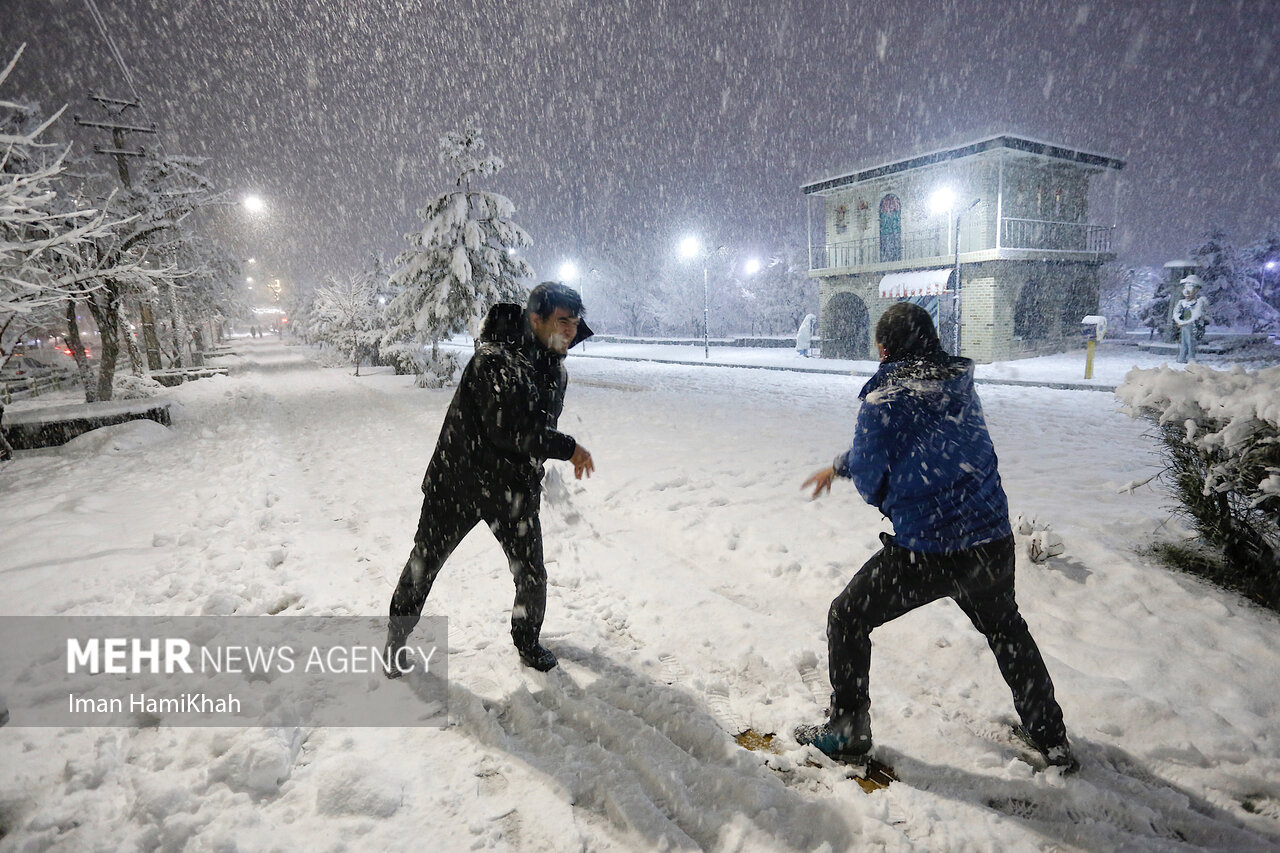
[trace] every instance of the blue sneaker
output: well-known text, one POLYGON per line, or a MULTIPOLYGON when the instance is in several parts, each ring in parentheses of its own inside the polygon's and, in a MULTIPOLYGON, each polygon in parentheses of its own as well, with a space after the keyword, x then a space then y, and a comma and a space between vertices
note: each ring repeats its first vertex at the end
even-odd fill
POLYGON ((797 742, 802 745, 812 745, 834 760, 855 763, 865 763, 872 746, 869 718, 864 716, 852 726, 837 725, 833 726, 830 722, 817 725, 800 725, 792 732, 797 742))

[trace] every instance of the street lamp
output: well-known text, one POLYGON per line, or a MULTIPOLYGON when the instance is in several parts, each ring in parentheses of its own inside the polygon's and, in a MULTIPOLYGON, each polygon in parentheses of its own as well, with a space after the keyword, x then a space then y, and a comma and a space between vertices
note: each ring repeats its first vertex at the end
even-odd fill
POLYGON ((955 211, 955 194, 950 188, 944 187, 934 192, 930 199, 930 207, 936 214, 945 211, 950 213, 954 211, 955 226, 954 231, 954 264, 955 290, 953 302, 954 318, 954 355, 961 355, 961 328, 962 324, 961 301, 961 276, 959 240, 960 236, 960 227, 962 216, 970 211, 980 202, 980 198, 975 198, 963 211, 955 211))
POLYGON ((723 250, 722 246, 710 251, 704 249, 697 237, 689 235, 682 239, 679 245, 679 254, 682 259, 689 260, 701 257, 704 274, 704 359, 709 359, 709 258, 723 250))
POLYGON ((579 274, 576 264, 571 261, 565 261, 560 265, 558 273, 561 283, 570 283, 576 280, 579 274))
POLYGON ((249 213, 259 213, 265 211, 265 202, 262 197, 255 194, 250 194, 243 197, 242 204, 249 213))

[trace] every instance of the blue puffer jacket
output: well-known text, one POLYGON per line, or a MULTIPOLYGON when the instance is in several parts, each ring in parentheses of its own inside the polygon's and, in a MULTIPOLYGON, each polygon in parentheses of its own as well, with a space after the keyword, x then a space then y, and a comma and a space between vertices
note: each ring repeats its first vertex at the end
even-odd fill
POLYGON ((857 417, 853 446, 835 460, 836 473, 853 480, 861 496, 891 520, 898 545, 919 552, 938 553, 962 550, 1011 535, 1006 498, 997 469, 997 460, 973 381, 973 361, 940 354, 933 358, 886 362, 861 390, 862 405, 857 417))

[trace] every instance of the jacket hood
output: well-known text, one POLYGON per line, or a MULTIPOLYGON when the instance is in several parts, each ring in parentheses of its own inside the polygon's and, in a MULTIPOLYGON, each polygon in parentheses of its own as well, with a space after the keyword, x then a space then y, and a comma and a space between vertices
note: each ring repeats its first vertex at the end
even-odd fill
POLYGON ((967 402, 974 390, 974 363, 970 359, 940 354, 933 357, 909 358, 883 364, 874 376, 866 383, 859 396, 869 402, 887 402, 899 395, 906 394, 928 399, 934 405, 956 402, 967 402))
POLYGON ((483 343, 518 344, 523 340, 525 326, 523 306, 513 303, 496 303, 490 309, 481 326, 479 339, 483 343))
POLYGON ((574 338, 569 345, 569 349, 593 336, 593 332, 584 320, 580 319, 577 331, 574 338))
MULTIPOLYGON (((480 342, 514 345, 519 345, 524 339, 528 327, 525 308, 515 303, 496 303, 490 309, 481 326, 480 335, 480 342)), ((594 335, 585 321, 580 321, 575 337, 570 344, 570 348, 594 335)))

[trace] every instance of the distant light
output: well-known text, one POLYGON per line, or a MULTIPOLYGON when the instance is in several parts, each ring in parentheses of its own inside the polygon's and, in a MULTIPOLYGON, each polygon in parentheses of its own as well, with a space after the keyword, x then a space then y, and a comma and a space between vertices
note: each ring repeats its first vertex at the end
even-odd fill
POLYGON ((558 277, 561 282, 571 282, 577 279, 579 274, 577 266, 571 261, 564 261, 559 268, 558 277))
POLYGON ((252 264, 256 263, 256 259, 257 258, 251 257, 247 259, 247 264, 252 264))
POLYGON ((252 213, 257 213, 265 210, 265 201, 259 195, 247 195, 242 199, 242 203, 246 210, 252 213))
POLYGON ((935 191, 929 199, 929 206, 932 213, 937 214, 948 212, 953 209, 955 202, 955 192, 948 187, 942 187, 935 191))
POLYGON ((751 258, 744 264, 744 273, 749 276, 753 275, 759 271, 761 267, 761 264, 759 260, 755 258, 751 258))
POLYGON ((1274 270, 1277 266, 1277 261, 1271 260, 1273 261, 1268 261, 1265 265, 1266 270, 1274 270))
POLYGON ((255 280, 251 277, 246 277, 246 283, 250 285, 251 287, 255 280))
POLYGON ((701 246, 699 240, 694 236, 690 235, 683 238, 679 245, 679 253, 682 258, 687 259, 694 258, 701 254, 701 246))

